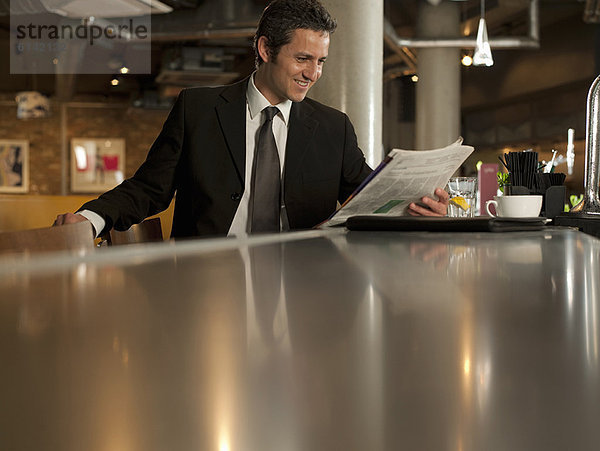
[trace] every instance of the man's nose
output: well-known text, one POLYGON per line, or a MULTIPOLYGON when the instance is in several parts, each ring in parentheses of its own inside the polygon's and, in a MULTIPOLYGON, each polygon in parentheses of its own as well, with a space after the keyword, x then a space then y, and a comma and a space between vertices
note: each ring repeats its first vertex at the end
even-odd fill
POLYGON ((303 71, 303 75, 304 77, 312 82, 316 81, 319 77, 320 77, 322 68, 321 67, 318 62, 315 62, 308 67, 303 71))

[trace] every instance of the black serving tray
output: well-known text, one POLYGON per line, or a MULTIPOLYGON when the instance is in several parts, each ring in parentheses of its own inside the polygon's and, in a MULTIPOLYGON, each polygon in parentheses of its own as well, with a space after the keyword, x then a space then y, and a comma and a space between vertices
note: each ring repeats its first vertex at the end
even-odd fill
POLYGON ((346 226, 349 230, 376 231, 424 231, 447 232, 502 232, 536 230, 542 229, 549 221, 546 217, 526 218, 496 218, 485 216, 470 218, 432 217, 394 216, 352 216, 346 222, 346 226))

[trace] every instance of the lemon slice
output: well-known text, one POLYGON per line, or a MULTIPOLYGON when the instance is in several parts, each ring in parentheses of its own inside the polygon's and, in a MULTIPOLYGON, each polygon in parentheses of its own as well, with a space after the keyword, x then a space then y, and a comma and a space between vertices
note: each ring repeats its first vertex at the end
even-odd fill
POLYGON ((461 208, 463 211, 467 211, 469 209, 469 205, 465 199, 462 197, 458 196, 451 199, 450 198, 450 202, 461 208))

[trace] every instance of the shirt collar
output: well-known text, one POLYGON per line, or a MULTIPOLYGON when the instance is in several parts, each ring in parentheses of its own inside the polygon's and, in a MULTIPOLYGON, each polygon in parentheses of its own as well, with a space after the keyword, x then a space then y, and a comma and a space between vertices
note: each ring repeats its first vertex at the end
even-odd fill
MULTIPOLYGON (((261 113, 263 109, 269 106, 273 106, 270 103, 256 87, 254 83, 254 77, 255 73, 253 73, 249 80, 246 95, 251 119, 255 119, 256 115, 261 113)), ((279 110, 286 125, 288 124, 292 104, 292 100, 286 99, 285 101, 275 105, 279 110)))

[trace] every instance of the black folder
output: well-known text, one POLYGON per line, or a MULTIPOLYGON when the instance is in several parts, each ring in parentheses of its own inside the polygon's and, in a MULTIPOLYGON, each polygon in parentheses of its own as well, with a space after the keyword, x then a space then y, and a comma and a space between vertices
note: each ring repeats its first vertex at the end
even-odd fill
POLYGON ((501 232, 520 231, 541 230, 549 221, 546 217, 524 218, 496 218, 484 216, 471 218, 433 217, 393 216, 355 216, 348 218, 345 225, 349 230, 364 231, 424 231, 447 232, 501 232))

